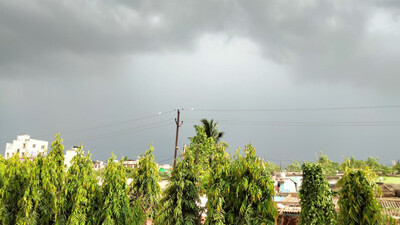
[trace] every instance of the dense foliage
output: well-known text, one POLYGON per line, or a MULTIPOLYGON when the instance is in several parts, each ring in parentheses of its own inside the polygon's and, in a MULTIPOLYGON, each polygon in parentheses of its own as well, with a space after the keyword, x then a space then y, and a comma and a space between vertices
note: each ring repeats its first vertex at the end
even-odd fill
POLYGON ((366 160, 357 160, 353 157, 351 157, 350 160, 347 160, 340 165, 341 169, 341 170, 345 170, 346 167, 354 169, 364 169, 367 167, 371 170, 375 172, 382 172, 382 174, 387 175, 385 174, 393 173, 394 167, 392 168, 388 166, 384 165, 381 165, 378 158, 368 157, 368 159, 366 160))
POLYGON ((203 127, 201 126, 196 126, 196 135, 189 139, 192 141, 186 151, 185 155, 191 155, 194 159, 195 166, 197 167, 196 170, 199 176, 202 177, 208 172, 215 150, 216 146, 214 141, 212 137, 207 137, 203 127))
POLYGON ((158 173, 158 169, 157 165, 154 161, 154 157, 153 153, 154 149, 151 145, 150 148, 146 151, 144 155, 141 155, 139 160, 138 167, 134 171, 133 179, 130 184, 131 196, 131 200, 132 204, 140 204, 140 207, 142 207, 143 211, 147 216, 145 217, 154 218, 155 213, 161 193, 160 187, 158 183, 161 179, 158 173))
POLYGON ((302 171, 302 169, 299 161, 294 160, 292 163, 293 164, 291 164, 286 167, 286 171, 289 172, 298 172, 302 171))
MULTIPOLYGON (((273 200, 274 192, 271 172, 282 170, 279 166, 271 162, 265 162, 256 155, 255 148, 251 145, 246 146, 242 155, 238 149, 232 158, 226 151, 227 144, 223 142, 215 142, 213 135, 207 135, 206 126, 196 126, 196 135, 192 137, 190 145, 171 173, 165 171, 163 179, 168 179, 169 183, 165 191, 161 192, 158 182, 161 180, 157 165, 154 161, 153 146, 140 156, 137 168, 123 167, 123 160, 117 161, 114 155, 107 161, 107 167, 94 172, 90 154, 85 155, 81 147, 78 148, 69 168, 64 165, 63 141, 57 134, 47 156, 40 155, 35 158, 20 157, 18 153, 6 161, 0 154, 0 224, 52 225, 57 224, 142 224, 147 220, 152 220, 157 224, 200 224, 202 213, 207 212, 206 224, 275 224, 278 215, 277 208, 273 200), (202 208, 199 203, 202 195, 206 195, 208 200, 206 207, 202 208)), ((374 173, 367 168, 371 167, 375 171, 383 171, 384 166, 380 165, 377 159, 371 157, 366 161, 352 159, 342 166, 346 175, 339 181, 342 189, 339 193, 341 213, 338 219, 340 224, 381 224, 387 219, 382 215, 380 206, 375 197, 376 190, 372 178, 374 173)), ((300 192, 302 209, 300 223, 305 224, 333 224, 335 217, 332 201, 332 195, 324 176, 335 174, 340 165, 332 161, 322 153, 316 164, 304 164, 300 169, 300 162, 296 161, 285 168, 289 171, 303 171, 304 181, 300 192)), ((211 126, 217 133, 215 124, 211 120, 211 126)))
POLYGON ((100 209, 99 216, 100 222, 104 224, 129 224, 131 217, 131 211, 128 192, 129 192, 129 188, 126 181, 126 177, 125 170, 122 164, 122 160, 118 162, 115 162, 115 155, 107 161, 107 166, 104 173, 104 178, 102 186, 101 211, 100 209))
POLYGON ((0 189, 1 189, 4 183, 4 172, 6 165, 6 160, 2 157, 4 156, 0 155, 0 189))
POLYGON ((207 203, 207 217, 206 224, 214 224, 221 225, 226 223, 225 218, 226 211, 224 206, 225 202, 225 198, 227 197, 227 192, 226 192, 229 188, 229 183, 227 182, 229 175, 230 165, 230 158, 229 154, 225 152, 225 148, 222 146, 218 146, 216 150, 214 155, 214 159, 211 165, 211 169, 207 177, 207 181, 204 185, 205 187, 208 200, 207 203))
POLYGON ((62 219, 60 216, 64 201, 62 197, 62 190, 64 182, 64 160, 62 140, 57 134, 55 141, 51 144, 52 150, 46 158, 39 156, 33 160, 26 158, 21 160, 18 153, 1 166, 4 172, 3 177, 3 184, 0 190, 0 222, 3 224, 52 224, 61 223, 62 219))
POLYGON ((382 214, 382 209, 380 204, 376 198, 376 194, 380 191, 378 186, 374 183, 375 173, 367 168, 363 169, 353 169, 346 166, 344 176, 340 179, 338 183, 341 187, 339 194, 339 205, 340 209, 339 220, 340 224, 356 224, 354 225, 363 224, 384 224, 395 223, 382 214))
POLYGON ((400 174, 400 159, 394 167, 393 165, 393 170, 397 172, 397 174, 400 174))
POLYGON ((300 203, 302 210, 301 209, 299 224, 313 225, 326 224, 334 224, 335 220, 336 214, 332 200, 332 192, 326 179, 322 169, 321 165, 317 164, 305 163, 302 166, 303 174, 303 178, 302 187, 300 190, 300 203))
POLYGON ((97 224, 97 213, 99 210, 100 200, 100 188, 98 184, 98 180, 92 169, 92 162, 89 154, 85 157, 81 146, 76 150, 76 155, 73 157, 71 167, 68 169, 63 192, 64 202, 64 206, 61 215, 63 219, 62 224, 97 224))
POLYGON ((280 166, 271 161, 268 161, 264 163, 265 166, 267 171, 269 171, 271 173, 276 172, 280 172, 282 171, 280 166))
POLYGON ((190 154, 185 154, 184 160, 177 160, 177 163, 171 174, 170 182, 165 190, 164 195, 160 203, 161 208, 156 223, 162 225, 191 225, 200 224, 201 214, 200 207, 195 203, 199 202, 199 179, 197 174, 196 174, 193 156, 190 154))
MULTIPOLYGON (((136 198, 132 195, 128 195, 138 189, 135 185, 131 186, 131 191, 127 183, 126 172, 121 161, 115 162, 115 156, 108 160, 108 164, 100 176, 94 173, 90 154, 85 156, 81 147, 77 149, 76 154, 72 160, 71 167, 67 170, 64 164, 63 141, 57 134, 55 140, 51 145, 52 149, 47 156, 40 155, 33 159, 20 157, 18 153, 6 161, 0 156, 0 224, 27 224, 31 225, 42 224, 143 224, 145 218, 144 211, 137 205, 129 201, 136 198)), ((143 167, 149 172, 157 175, 157 170, 152 159, 147 152, 143 161, 150 157, 152 167, 147 167, 147 160, 143 167)), ((137 201, 146 205, 147 197, 137 201)), ((146 173, 146 171, 140 171, 136 174, 146 173)))
MULTIPOLYGON (((212 118, 209 122, 207 119, 203 119, 199 122, 201 122, 201 128, 202 126, 208 138, 212 138, 215 142, 216 143, 218 143, 223 136, 224 134, 224 132, 219 131, 218 128, 218 122, 214 123, 214 121, 212 118)), ((199 125, 195 125, 195 128, 199 127, 197 126, 199 125)))
POLYGON ((328 176, 332 176, 336 174, 339 170, 340 168, 338 163, 330 160, 327 155, 326 155, 321 152, 319 159, 317 161, 321 166, 325 175, 328 176))
POLYGON ((269 173, 266 169, 264 163, 256 154, 255 148, 251 145, 247 145, 244 150, 244 156, 237 151, 232 162, 221 149, 218 157, 218 161, 212 164, 213 167, 212 174, 209 178, 207 195, 209 199, 207 206, 209 214, 207 221, 208 224, 274 224, 278 215, 276 206, 273 200, 274 193, 273 182, 269 173))

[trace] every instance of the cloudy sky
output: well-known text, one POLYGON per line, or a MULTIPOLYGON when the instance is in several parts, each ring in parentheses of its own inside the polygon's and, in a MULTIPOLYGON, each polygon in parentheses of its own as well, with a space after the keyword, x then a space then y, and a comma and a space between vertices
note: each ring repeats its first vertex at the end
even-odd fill
POLYGON ((291 159, 315 161, 315 152, 322 151, 337 162, 351 156, 362 159, 372 156, 387 164, 400 157, 400 0, 345 0, 341 1, 321 0, 244 1, 240 0, 174 0, 168 1, 146 0, 141 1, 115 0, 0 0, 0 147, 13 140, 19 134, 29 134, 34 138, 51 141, 56 133, 60 131, 67 149, 81 143, 93 153, 93 159, 106 160, 113 152, 119 157, 127 155, 130 159, 145 151, 150 143, 155 146, 156 159, 160 162, 171 162, 174 146, 176 109, 181 109, 181 119, 185 122, 181 128, 179 146, 183 146, 194 133, 193 125, 203 118, 219 120, 219 129, 226 133, 223 139, 230 145, 229 152, 253 142, 259 155, 276 162, 290 163, 291 159))

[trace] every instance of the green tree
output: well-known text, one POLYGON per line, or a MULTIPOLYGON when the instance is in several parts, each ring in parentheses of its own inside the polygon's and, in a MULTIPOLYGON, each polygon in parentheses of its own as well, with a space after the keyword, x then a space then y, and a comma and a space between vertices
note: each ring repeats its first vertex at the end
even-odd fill
POLYGON ((73 157, 71 166, 68 170, 65 184, 63 189, 64 199, 64 207, 62 213, 63 217, 62 224, 96 224, 100 201, 100 190, 97 178, 93 171, 93 164, 89 154, 85 157, 81 145, 76 151, 76 155, 73 157))
POLYGON ((375 172, 382 172, 382 167, 380 163, 379 162, 379 158, 374 158, 370 156, 370 158, 369 156, 366 162, 366 165, 372 170, 375 172))
MULTIPOLYGON (((207 119, 203 119, 202 118, 200 127, 201 126, 203 127, 206 134, 208 138, 212 137, 216 144, 217 143, 218 143, 223 136, 224 134, 224 132, 222 132, 218 131, 218 122, 214 123, 214 121, 212 118, 209 122, 207 119)), ((195 129, 198 126, 200 125, 195 125, 195 129)))
POLYGON ((300 190, 300 201, 301 209, 299 224, 316 225, 334 224, 336 215, 333 202, 332 201, 332 192, 326 179, 320 164, 305 163, 302 165, 303 177, 302 187, 300 190))
POLYGON ((321 166, 323 170, 325 175, 328 176, 332 176, 336 174, 339 169, 339 164, 330 160, 327 155, 326 155, 321 152, 319 159, 317 161, 321 166))
POLYGON ((185 154, 184 160, 177 160, 177 163, 171 174, 170 181, 164 193, 164 196, 160 203, 161 208, 158 216, 156 220, 156 224, 169 225, 200 225, 200 209, 196 202, 199 202, 199 178, 195 171, 194 160, 192 154, 185 154))
POLYGON ((33 162, 29 160, 25 159, 22 165, 26 166, 26 174, 28 177, 28 181, 29 185, 24 189, 24 195, 20 199, 18 203, 19 209, 16 220, 16 224, 41 224, 39 223, 47 224, 51 222, 44 219, 44 218, 48 219, 48 217, 43 217, 43 215, 47 215, 51 214, 45 212, 49 210, 49 205, 42 204, 43 200, 43 194, 44 192, 42 175, 41 171, 45 168, 44 165, 45 158, 41 156, 35 158, 33 162))
POLYGON ((153 219, 155 214, 155 209, 157 208, 161 193, 160 187, 158 183, 161 179, 158 173, 158 169, 157 165, 154 161, 154 156, 153 152, 155 147, 150 146, 150 148, 146 151, 144 155, 141 155, 139 160, 138 167, 134 170, 134 174, 132 182, 130 184, 130 190, 132 198, 131 202, 138 205, 140 200, 140 205, 146 214, 145 216, 153 219))
POLYGON ((273 182, 269 171, 266 169, 265 164, 256 154, 255 148, 251 145, 246 145, 243 157, 237 149, 233 162, 229 162, 229 158, 226 157, 226 154, 221 154, 217 162, 213 163, 213 170, 211 170, 212 175, 209 178, 207 193, 209 200, 207 207, 210 217, 207 218, 207 224, 274 224, 278 215, 276 205, 273 200, 274 192, 273 182))
POLYGON ((204 127, 198 126, 196 126, 196 135, 189 139, 191 140, 189 147, 186 150, 186 155, 190 154, 194 159, 194 162, 197 168, 196 170, 200 176, 201 178, 206 173, 210 167, 210 162, 211 164, 213 154, 215 150, 216 146, 214 141, 213 138, 207 136, 204 130, 204 127))
POLYGON ((64 184, 64 160, 62 140, 57 133, 54 141, 51 145, 52 149, 46 158, 40 155, 33 160, 27 159, 21 161, 18 154, 11 159, 7 164, 7 173, 6 182, 0 192, 0 198, 4 207, 0 207, 0 216, 3 224, 52 224, 61 223, 61 209, 64 202, 62 196, 62 188, 64 184), (19 208, 15 209, 16 205, 19 208))
POLYGON ((4 182, 4 176, 6 165, 6 160, 2 157, 4 156, 0 155, 0 191, 3 186, 4 182))
POLYGON ((40 209, 40 224, 52 224, 56 223, 61 219, 59 216, 63 207, 62 189, 64 184, 65 170, 63 148, 64 150, 63 139, 56 133, 55 139, 51 145, 52 149, 43 161, 43 164, 40 176, 41 178, 41 185, 43 193, 40 209))
POLYGON ((399 160, 396 165, 393 166, 393 170, 397 172, 397 174, 400 174, 400 160, 399 160))
POLYGON ((286 167, 286 171, 291 172, 298 172, 302 171, 302 169, 300 165, 300 162, 298 161, 294 160, 292 164, 291 164, 286 167))
MULTIPOLYGON (((11 224, 9 225, 17 224, 17 215, 21 209, 19 204, 25 193, 25 191, 29 186, 29 179, 30 177, 28 163, 21 162, 19 158, 19 154, 16 155, 8 159, 7 165, 4 169, 3 179, 3 184, 0 190, 0 220, 1 224, 11 224)), ((25 207, 22 208, 26 211, 25 207)))
POLYGON ((273 162, 272 161, 268 161, 264 163, 266 170, 270 173, 277 172, 281 172, 281 167, 273 162))
POLYGON ((107 165, 105 169, 104 174, 103 183, 101 188, 102 192, 101 206, 99 218, 99 223, 104 224, 113 224, 117 225, 124 224, 129 224, 132 212, 131 212, 128 193, 129 191, 128 184, 127 186, 126 171, 122 164, 122 160, 115 162, 116 155, 112 154, 112 157, 107 161, 107 165))
POLYGON ((379 187, 374 183, 376 174, 367 168, 363 169, 353 169, 346 167, 344 172, 344 176, 339 180, 338 185, 342 188, 339 192, 339 205, 340 209, 339 220, 340 224, 353 224, 357 225, 366 224, 385 224, 385 218, 382 214, 382 209, 376 197, 376 193, 379 192, 379 187))
POLYGON ((224 209, 225 199, 227 196, 226 190, 229 190, 229 185, 228 181, 231 161, 228 153, 226 153, 224 146, 221 145, 216 148, 214 159, 211 165, 211 169, 208 175, 207 183, 205 185, 206 194, 208 199, 207 204, 207 217, 206 224, 213 224, 220 225, 225 224, 225 213, 226 213, 224 209))

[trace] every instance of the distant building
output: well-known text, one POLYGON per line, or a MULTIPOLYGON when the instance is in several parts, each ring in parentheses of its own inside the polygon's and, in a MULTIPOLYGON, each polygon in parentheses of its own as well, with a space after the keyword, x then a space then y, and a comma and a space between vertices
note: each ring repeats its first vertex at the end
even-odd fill
POLYGON ((95 160, 97 161, 93 161, 93 170, 99 170, 105 168, 105 165, 103 161, 95 160))
POLYGON ((273 178, 275 191, 278 193, 295 193, 299 191, 301 187, 302 183, 302 176, 297 174, 292 173, 280 172, 275 172, 273 178), (289 175, 291 176, 286 176, 289 175))
POLYGON ((66 150, 66 153, 64 157, 64 163, 66 167, 67 170, 72 164, 72 160, 75 155, 76 155, 76 151, 78 148, 78 146, 74 146, 73 148, 66 150))
POLYGON ((290 178, 280 178, 276 180, 274 184, 275 188, 275 190, 279 193, 296 193, 298 190, 297 183, 293 180, 290 178))
POLYGON ((17 139, 13 140, 13 143, 7 143, 6 146, 5 155, 5 159, 8 159, 12 157, 18 153, 20 158, 27 157, 32 158, 36 157, 40 154, 41 154, 45 155, 48 147, 48 143, 49 142, 40 140, 32 139, 31 140, 30 135, 19 135, 18 134, 17 139))
POLYGON ((127 159, 127 160, 123 162, 123 166, 131 168, 136 168, 138 165, 139 160, 127 159))

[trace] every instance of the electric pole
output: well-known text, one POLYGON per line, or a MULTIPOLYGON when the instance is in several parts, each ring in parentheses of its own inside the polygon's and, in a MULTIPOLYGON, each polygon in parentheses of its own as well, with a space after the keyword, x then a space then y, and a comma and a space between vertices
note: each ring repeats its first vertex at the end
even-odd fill
POLYGON ((178 142, 179 128, 182 126, 183 122, 184 121, 180 121, 180 111, 181 110, 177 109, 177 118, 175 118, 175 122, 177 127, 176 130, 176 138, 175 147, 174 162, 173 167, 175 168, 176 163, 176 159, 178 147, 178 142))

